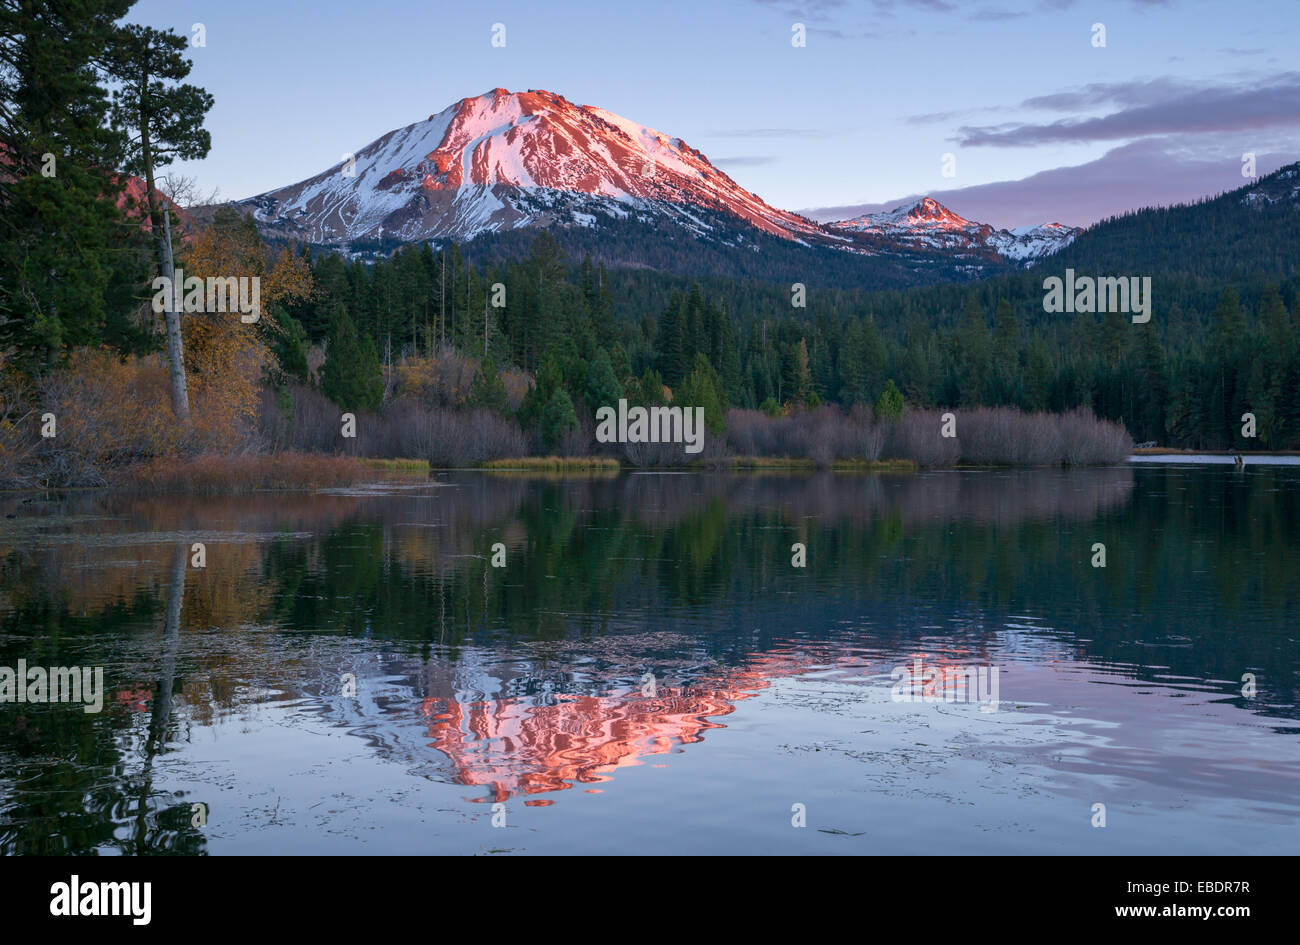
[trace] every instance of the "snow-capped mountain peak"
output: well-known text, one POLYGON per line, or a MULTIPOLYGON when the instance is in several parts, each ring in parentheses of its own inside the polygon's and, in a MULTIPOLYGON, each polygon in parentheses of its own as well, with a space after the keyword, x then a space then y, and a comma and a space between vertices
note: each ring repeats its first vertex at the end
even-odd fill
POLYGON ((595 211, 622 217, 632 214, 672 214, 690 226, 689 207, 726 212, 768 233, 793 239, 820 234, 817 223, 771 206, 739 185, 684 141, 596 107, 576 105, 545 89, 514 93, 499 88, 462 100, 422 121, 389 133, 357 151, 353 162, 342 162, 309 180, 249 198, 259 222, 315 242, 332 243, 385 236, 408 240, 449 237, 464 240, 481 233, 531 225, 584 223, 595 211))
POLYGON ((865 227, 874 226, 878 227, 901 226, 949 229, 959 229, 977 225, 953 212, 942 204, 930 197, 925 197, 910 206, 904 205, 887 212, 866 215, 845 223, 862 222, 865 227))
POLYGON ((1020 260, 1033 259, 1065 246, 1076 237, 1081 230, 1056 223, 1048 223, 1008 230, 966 219, 927 195, 913 204, 904 204, 890 211, 864 214, 852 219, 828 223, 831 229, 887 239, 918 250, 992 251, 1006 258, 1020 260))
POLYGON ((600 226, 618 220, 652 224, 669 241, 679 232, 757 250, 750 227, 777 238, 864 255, 957 256, 962 267, 1035 258, 1073 239, 1075 231, 1052 224, 1015 233, 967 220, 928 196, 893 210, 826 225, 770 205, 713 165, 706 155, 678 138, 592 105, 578 105, 546 89, 514 92, 499 88, 463 99, 425 119, 387 133, 316 176, 242 201, 263 228, 278 235, 336 247, 361 240, 469 240, 479 235, 528 227, 600 226))

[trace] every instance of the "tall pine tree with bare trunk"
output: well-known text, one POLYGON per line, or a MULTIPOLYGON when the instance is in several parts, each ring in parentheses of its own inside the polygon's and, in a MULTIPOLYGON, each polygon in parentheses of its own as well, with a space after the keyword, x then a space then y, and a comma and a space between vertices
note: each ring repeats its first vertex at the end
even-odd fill
MULTIPOLYGON (((185 38, 172 32, 131 24, 120 27, 107 68, 108 75, 120 85, 113 91, 112 118, 114 125, 126 133, 130 148, 125 170, 145 178, 151 232, 157 241, 162 274, 174 287, 175 275, 169 223, 155 183, 155 171, 178 158, 190 160, 205 158, 210 148, 210 133, 203 128, 203 119, 213 103, 212 95, 197 86, 181 83, 192 67, 185 55, 187 44, 185 38)), ((188 421, 190 412, 184 365, 184 349, 178 310, 170 304, 165 314, 171 372, 172 408, 179 421, 188 421)))

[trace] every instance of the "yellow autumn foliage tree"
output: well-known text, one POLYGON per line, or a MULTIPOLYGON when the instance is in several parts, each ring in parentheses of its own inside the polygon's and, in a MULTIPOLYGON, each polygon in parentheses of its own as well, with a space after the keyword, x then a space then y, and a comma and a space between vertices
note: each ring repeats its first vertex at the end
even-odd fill
POLYGON ((238 311, 190 313, 182 318, 186 366, 193 409, 195 445, 208 450, 228 450, 236 446, 254 417, 265 369, 270 360, 269 333, 277 329, 267 316, 278 305, 311 296, 312 280, 309 263, 286 246, 268 271, 266 248, 251 218, 224 207, 186 248, 182 260, 186 278, 258 279, 258 321, 243 323, 238 311))

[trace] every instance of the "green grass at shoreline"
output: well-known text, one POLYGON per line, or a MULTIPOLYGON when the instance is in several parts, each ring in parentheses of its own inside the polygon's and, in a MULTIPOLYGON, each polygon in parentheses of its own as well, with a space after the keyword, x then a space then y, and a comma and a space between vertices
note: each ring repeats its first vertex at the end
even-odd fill
POLYGON ((429 461, 417 459, 385 459, 363 458, 361 462, 366 468, 381 472, 409 474, 427 476, 430 471, 429 461))
POLYGON ((587 472, 618 472, 622 467, 617 458, 601 456, 574 457, 545 456, 547 457, 520 457, 490 461, 481 464, 475 468, 492 471, 587 472))

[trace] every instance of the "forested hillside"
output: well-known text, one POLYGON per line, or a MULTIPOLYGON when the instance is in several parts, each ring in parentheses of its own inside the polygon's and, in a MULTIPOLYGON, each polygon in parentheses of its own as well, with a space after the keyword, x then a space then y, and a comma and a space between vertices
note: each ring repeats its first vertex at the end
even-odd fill
POLYGON ((1141 273, 1185 280, 1192 286, 1260 279, 1275 280, 1296 275, 1300 253, 1300 162, 1232 191, 1185 205, 1161 208, 1146 208, 1105 220, 1086 230, 1070 245, 1039 264, 1056 268, 1071 266, 1080 270, 1141 273))
MULTIPOLYGON (((677 385, 701 354, 717 373, 726 402, 748 407, 826 402, 874 404, 892 380, 913 406, 1005 405, 1057 412, 1081 405, 1128 426, 1136 439, 1197 448, 1300 448, 1297 346, 1300 281, 1281 251, 1267 250, 1256 264, 1218 247, 1200 261, 1191 248, 1207 231, 1241 252, 1272 243, 1261 231, 1292 240, 1297 212, 1288 203, 1243 202, 1241 192, 1187 207, 1141 212, 1097 225, 1071 247, 1028 271, 964 285, 949 284, 886 292, 827 288, 814 270, 806 277, 804 307, 796 306, 792 285, 763 279, 686 278, 644 269, 610 268, 586 258, 575 264, 549 235, 538 236, 522 260, 486 262, 475 247, 401 247, 392 257, 369 263, 323 254, 314 261, 317 296, 286 313, 302 323, 309 340, 327 341, 333 316, 346 311, 360 332, 391 357, 432 351, 442 343, 519 368, 580 393, 592 360, 607 357, 621 383, 677 385), (1088 273, 1153 276, 1154 316, 1143 326, 1120 314, 1052 314, 1044 311, 1042 279, 1069 266, 1088 273), (1245 411, 1257 415, 1258 442, 1246 443, 1238 436, 1245 411), (1110 233, 1129 250, 1117 256, 1104 249, 1110 233), (491 306, 492 285, 504 287, 504 306, 491 306), (1149 234, 1168 229, 1163 243, 1149 234)), ((1272 187, 1288 178, 1276 174, 1258 187, 1272 187)))

